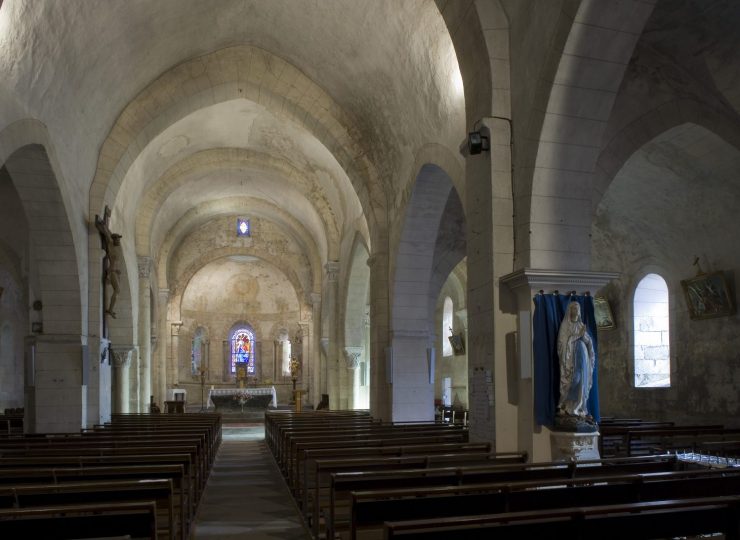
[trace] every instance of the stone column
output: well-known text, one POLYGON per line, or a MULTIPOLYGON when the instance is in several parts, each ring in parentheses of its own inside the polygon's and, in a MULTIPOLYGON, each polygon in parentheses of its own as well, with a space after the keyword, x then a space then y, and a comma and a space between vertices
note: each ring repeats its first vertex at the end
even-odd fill
POLYGON ((303 341, 308 343, 310 350, 311 357, 310 361, 312 373, 312 389, 313 394, 312 399, 314 407, 317 406, 321 399, 321 371, 320 348, 320 339, 321 303, 321 294, 317 293, 311 293, 310 297, 312 306, 311 323, 308 327, 308 337, 304 333, 303 341))
POLYGON ((146 412, 147 403, 141 403, 140 399, 139 384, 139 352, 138 347, 135 347, 132 353, 128 371, 129 387, 128 395, 129 405, 129 411, 137 413, 146 412))
POLYGON ((470 439, 476 441, 496 442, 496 451, 513 450, 507 446, 516 440, 516 423, 511 419, 513 412, 507 399, 506 336, 516 328, 513 316, 501 312, 498 277, 512 271, 514 262, 513 219, 513 206, 511 174, 511 133, 509 121, 503 119, 483 118, 474 124, 474 129, 478 129, 490 138, 490 151, 475 155, 466 155, 466 226, 468 281, 467 302, 468 316, 468 352, 470 423, 470 439))
POLYGON ((337 340, 337 313, 339 265, 338 261, 330 261, 324 265, 326 282, 324 289, 324 301, 322 305, 323 316, 322 321, 322 338, 329 338, 326 350, 326 386, 330 399, 330 408, 335 410, 340 408, 339 364, 339 354, 337 340))
POLYGON ((168 384, 167 355, 168 354, 169 330, 167 323, 168 317, 168 311, 169 289, 160 289, 158 292, 158 319, 157 323, 158 345, 156 351, 156 368, 159 373, 159 383, 158 390, 162 404, 167 395, 166 391, 168 384))
POLYGON ((346 392, 347 408, 351 409, 355 408, 355 394, 356 386, 359 385, 359 372, 360 362, 364 353, 364 347, 345 347, 344 350, 345 361, 343 370, 348 376, 346 392))
POLYGON ((151 290, 150 277, 152 266, 151 257, 138 257, 139 297, 138 337, 139 355, 139 402, 143 412, 147 411, 151 393, 151 290))
POLYGON ((25 363, 26 367, 25 386, 25 430, 29 433, 61 433, 78 432, 87 422, 87 390, 86 385, 88 376, 85 364, 89 361, 100 362, 99 358, 85 358, 86 352, 79 335, 53 334, 41 334, 26 339, 25 363))
POLYGON ((168 386, 173 387, 179 383, 179 336, 183 321, 176 321, 171 323, 170 344, 170 355, 168 365, 168 370, 169 374, 168 381, 168 386))
POLYGON ((317 371, 316 364, 318 357, 311 348, 311 338, 312 332, 310 328, 310 322, 300 322, 301 334, 301 341, 296 346, 300 350, 293 352, 300 356, 302 365, 301 374, 301 387, 304 391, 305 399, 310 403, 316 404, 319 401, 314 401, 316 397, 318 387, 314 386, 312 376, 317 371))
POLYGON ((390 289, 389 278, 389 261, 387 252, 375 252, 368 259, 367 263, 370 268, 370 343, 371 381, 370 412, 373 417, 387 421, 391 421, 391 386, 388 379, 387 366, 389 350, 390 307, 389 300, 390 289))
POLYGON ((129 396, 130 392, 129 383, 129 371, 133 354, 135 350, 135 345, 112 346, 112 364, 113 368, 112 387, 112 405, 113 413, 126 413, 130 412, 130 403, 129 396))
MULTIPOLYGON (((553 441, 552 432, 547 427, 536 425, 534 415, 533 329, 532 322, 534 310, 533 298, 541 289, 549 293, 557 289, 563 293, 575 290, 579 295, 589 291, 593 294, 612 280, 618 278, 618 273, 576 271, 546 270, 525 268, 502 277, 501 284, 508 287, 516 295, 514 305, 517 313, 518 331, 517 351, 515 372, 517 386, 518 402, 515 408, 518 427, 518 451, 527 451, 532 461, 547 461, 563 458, 562 452, 565 445, 559 440, 553 441)), ((576 458, 581 456, 580 449, 578 454, 574 453, 571 457, 576 458)))

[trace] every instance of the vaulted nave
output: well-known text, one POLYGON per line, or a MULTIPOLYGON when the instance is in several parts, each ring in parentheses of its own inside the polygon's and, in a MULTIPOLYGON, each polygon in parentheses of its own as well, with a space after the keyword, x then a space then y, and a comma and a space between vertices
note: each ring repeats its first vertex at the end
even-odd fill
POLYGON ((243 411, 366 412, 380 425, 415 423, 465 427, 465 444, 489 444, 489 453, 518 453, 530 463, 604 454, 606 423, 635 420, 660 429, 683 426, 722 430, 723 442, 740 440, 726 430, 740 429, 740 322, 735 271, 740 269, 740 2, 719 0, 0 0, 0 413, 0 436, 33 438, 92 432, 118 419, 183 416, 183 443, 201 463, 204 488, 211 448, 196 435, 216 412, 238 417, 243 411), (568 346, 558 347, 565 316, 573 331, 568 346))

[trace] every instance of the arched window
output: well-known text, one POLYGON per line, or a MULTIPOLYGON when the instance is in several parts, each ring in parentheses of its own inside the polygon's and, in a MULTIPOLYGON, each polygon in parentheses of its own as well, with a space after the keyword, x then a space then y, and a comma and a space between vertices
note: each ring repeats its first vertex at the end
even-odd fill
POLYGON ((648 274, 639 283, 634 294, 634 375, 635 387, 670 387, 670 382, 669 308, 668 288, 664 279, 656 274, 648 274))
POLYGON ((445 297, 443 306, 442 329, 442 356, 451 356, 453 352, 449 338, 452 334, 453 318, 453 303, 450 297, 445 297))
POLYGON ((251 329, 245 326, 239 326, 230 334, 230 369, 232 374, 236 374, 236 362, 247 362, 247 372, 250 376, 255 374, 255 357, 254 353, 255 341, 254 333, 251 329))
POLYGON ((196 329, 192 342, 191 357, 191 371, 192 375, 200 375, 201 366, 204 366, 204 358, 205 332, 204 328, 200 327, 196 329))

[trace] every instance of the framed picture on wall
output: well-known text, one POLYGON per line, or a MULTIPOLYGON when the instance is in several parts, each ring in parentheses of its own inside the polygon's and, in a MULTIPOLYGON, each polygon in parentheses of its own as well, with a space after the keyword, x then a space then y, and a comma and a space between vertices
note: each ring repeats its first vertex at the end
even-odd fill
POLYGON ((594 312, 597 328, 598 329, 612 329, 616 327, 615 321, 608 301, 605 297, 596 296, 594 299, 594 312))
POLYGON ((732 315, 735 311, 734 303, 729 291, 723 271, 706 274, 700 274, 693 278, 681 282, 689 312, 690 318, 695 320, 726 316, 732 315))

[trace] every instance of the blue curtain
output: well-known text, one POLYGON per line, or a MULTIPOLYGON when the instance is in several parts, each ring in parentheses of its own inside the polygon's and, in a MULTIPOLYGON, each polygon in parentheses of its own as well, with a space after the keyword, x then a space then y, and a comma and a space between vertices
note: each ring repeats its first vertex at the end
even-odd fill
POLYGON ((534 368, 535 418, 538 424, 548 426, 553 425, 555 415, 560 395, 559 387, 560 373, 557 346, 558 331, 570 301, 576 301, 580 304, 582 319, 591 335, 596 356, 592 386, 588 400, 588 411, 598 423, 600 419, 598 392, 598 346, 593 298, 589 296, 550 294, 537 294, 534 299, 535 306, 533 327, 534 331, 534 368))

